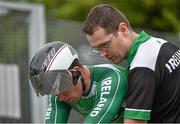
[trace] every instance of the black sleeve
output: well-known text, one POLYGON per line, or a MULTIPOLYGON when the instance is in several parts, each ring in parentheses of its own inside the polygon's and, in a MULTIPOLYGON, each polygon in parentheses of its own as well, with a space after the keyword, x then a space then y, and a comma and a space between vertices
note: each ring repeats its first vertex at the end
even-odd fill
POLYGON ((152 70, 145 67, 137 67, 129 71, 128 80, 128 92, 126 100, 126 106, 124 118, 132 119, 149 120, 153 101, 155 93, 156 83, 155 78, 155 74, 152 70))

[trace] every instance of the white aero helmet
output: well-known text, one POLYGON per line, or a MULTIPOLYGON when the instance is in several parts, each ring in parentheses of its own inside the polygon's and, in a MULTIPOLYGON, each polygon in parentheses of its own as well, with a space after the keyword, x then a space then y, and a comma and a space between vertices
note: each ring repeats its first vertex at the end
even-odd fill
POLYGON ((39 93, 41 95, 57 95, 61 92, 66 90, 73 86, 73 81, 71 72, 67 70, 73 68, 73 63, 75 63, 79 62, 78 55, 76 51, 73 47, 66 43, 58 41, 54 41, 49 43, 48 43, 43 46, 37 51, 32 59, 31 59, 29 67, 29 76, 30 82, 34 90, 37 94, 39 97, 39 93))

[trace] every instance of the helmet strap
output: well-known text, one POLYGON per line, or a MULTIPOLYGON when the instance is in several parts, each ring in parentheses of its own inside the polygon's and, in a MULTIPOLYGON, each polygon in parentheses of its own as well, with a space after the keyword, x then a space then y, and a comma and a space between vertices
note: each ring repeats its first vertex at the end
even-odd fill
POLYGON ((80 78, 82 86, 82 96, 87 96, 87 93, 85 92, 86 88, 85 82, 83 77, 82 76, 81 74, 80 78))
POLYGON ((82 87, 82 96, 87 96, 87 93, 85 93, 86 87, 86 85, 83 77, 81 73, 82 72, 77 71, 76 72, 72 72, 73 78, 73 84, 74 86, 77 85, 78 82, 81 81, 82 87))

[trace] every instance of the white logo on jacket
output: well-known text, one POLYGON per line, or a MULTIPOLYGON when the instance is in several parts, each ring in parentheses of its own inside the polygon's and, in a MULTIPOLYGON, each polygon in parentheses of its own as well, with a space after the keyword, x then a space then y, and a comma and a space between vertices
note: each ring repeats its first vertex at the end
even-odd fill
POLYGON ((106 79, 102 81, 101 87, 101 91, 100 100, 94 109, 91 113, 90 116, 94 117, 98 115, 98 114, 101 110, 103 106, 104 106, 107 101, 107 100, 106 96, 110 94, 111 89, 111 85, 112 81, 111 78, 113 77, 110 77, 106 78, 106 79))

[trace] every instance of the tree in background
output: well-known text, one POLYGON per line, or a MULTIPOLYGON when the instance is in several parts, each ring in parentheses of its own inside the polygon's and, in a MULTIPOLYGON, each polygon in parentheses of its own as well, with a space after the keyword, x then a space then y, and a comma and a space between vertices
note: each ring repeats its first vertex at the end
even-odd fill
POLYGON ((107 3, 112 5, 116 7, 122 11, 127 17, 130 21, 132 26, 142 28, 152 29, 154 30, 170 32, 179 32, 180 30, 180 0, 87 0, 36 0, 8 0, 11 1, 22 1, 36 3, 43 3, 45 6, 47 15, 49 18, 66 19, 71 20, 82 21, 84 20, 87 13, 89 12, 90 8, 97 4, 102 3, 107 3))
POLYGON ((114 5, 116 7, 122 11, 127 16, 131 23, 133 27, 145 28, 162 31, 173 32, 179 32, 180 30, 180 1, 178 0, 126 0, 87 0, 89 1, 83 0, 25 0, 31 2, 41 3, 45 4, 46 10, 48 17, 55 18, 68 19, 72 20, 83 21, 84 20, 87 13, 89 12, 90 8, 97 4, 102 3, 106 3, 114 5))

